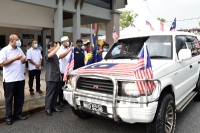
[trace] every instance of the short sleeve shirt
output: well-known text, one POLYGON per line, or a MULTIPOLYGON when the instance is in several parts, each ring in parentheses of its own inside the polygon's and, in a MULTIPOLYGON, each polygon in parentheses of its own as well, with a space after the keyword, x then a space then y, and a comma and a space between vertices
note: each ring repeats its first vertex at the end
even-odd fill
POLYGON ((84 50, 80 49, 80 51, 78 48, 74 48, 74 70, 84 66, 86 64, 84 62, 85 54, 84 50))
MULTIPOLYGON (((27 60, 30 59, 34 61, 32 62, 36 62, 34 63, 38 64, 40 63, 40 59, 42 59, 41 51, 39 49, 35 49, 31 48, 27 51, 27 60)), ((35 65, 34 65, 28 61, 28 70, 36 70, 37 69, 35 65)), ((41 65, 40 68, 38 69, 41 69, 41 65)))
POLYGON ((49 81, 58 82, 60 81, 60 76, 59 61, 58 56, 55 54, 53 57, 49 58, 48 59, 48 54, 51 52, 47 51, 44 56, 45 61, 46 65, 46 68, 45 81, 49 81))
MULTIPOLYGON (((68 53, 69 54, 64 57, 65 58, 59 59, 60 67, 60 71, 63 75, 64 74, 67 64, 71 54, 71 51, 68 53)), ((69 48, 64 48, 66 47, 61 46, 59 50, 58 49, 57 53, 58 59, 59 57, 59 56, 69 50, 69 48)))
MULTIPOLYGON (((22 62, 20 61, 22 60, 17 60, 8 65, 3 67, 3 81, 8 82, 12 82, 21 81, 25 79, 24 74, 24 66, 22 62)), ((21 54, 23 59, 25 56, 21 49, 19 48, 13 49, 15 48, 13 48, 9 45, 5 47, 0 51, 0 64, 6 61, 10 60, 14 58, 18 55, 21 54)))

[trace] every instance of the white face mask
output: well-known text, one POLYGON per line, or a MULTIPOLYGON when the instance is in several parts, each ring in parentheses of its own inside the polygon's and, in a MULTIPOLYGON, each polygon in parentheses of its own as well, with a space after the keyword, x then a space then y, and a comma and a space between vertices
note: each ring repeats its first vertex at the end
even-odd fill
POLYGON ((21 41, 19 39, 17 42, 16 40, 16 45, 17 47, 21 47, 21 41))
POLYGON ((104 53, 105 52, 108 52, 108 49, 107 48, 103 48, 104 53))
POLYGON ((38 48, 38 44, 34 44, 34 48, 38 48))

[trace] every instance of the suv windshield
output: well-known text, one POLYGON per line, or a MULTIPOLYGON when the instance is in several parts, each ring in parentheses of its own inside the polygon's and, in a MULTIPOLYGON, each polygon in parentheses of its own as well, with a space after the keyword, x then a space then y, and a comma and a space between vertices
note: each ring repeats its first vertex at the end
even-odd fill
POLYGON ((163 35, 161 36, 150 36, 133 38, 123 39, 118 41, 118 43, 115 43, 112 47, 111 49, 106 56, 105 59, 138 59, 140 55, 140 53, 145 42, 147 45, 148 49, 150 57, 150 58, 155 59, 161 59, 159 58, 168 59, 172 59, 172 36, 168 35, 163 35))

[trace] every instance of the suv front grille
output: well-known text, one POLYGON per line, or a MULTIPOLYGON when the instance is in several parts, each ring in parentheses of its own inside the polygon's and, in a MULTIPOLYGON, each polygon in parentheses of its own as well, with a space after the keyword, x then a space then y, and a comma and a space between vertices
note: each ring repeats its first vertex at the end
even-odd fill
POLYGON ((90 91, 102 93, 111 94, 112 96, 113 92, 113 82, 110 80, 102 79, 98 79, 90 78, 80 77, 77 82, 77 87, 78 89, 90 91))

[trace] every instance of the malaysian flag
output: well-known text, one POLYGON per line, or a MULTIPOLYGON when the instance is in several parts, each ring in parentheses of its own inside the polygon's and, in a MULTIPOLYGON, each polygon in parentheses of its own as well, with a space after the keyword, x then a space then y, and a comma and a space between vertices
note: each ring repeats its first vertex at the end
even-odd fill
POLYGON ((72 70, 73 72, 74 64, 74 49, 72 49, 71 53, 69 54, 71 54, 69 59, 68 60, 68 61, 65 71, 63 79, 63 81, 66 81, 67 80, 67 76, 72 70))
POLYGON ((115 32, 115 28, 113 31, 113 35, 112 35, 114 42, 119 38, 119 37, 116 31, 115 32))
POLYGON ((170 28, 170 31, 175 31, 176 27, 176 18, 175 18, 170 28))
MULTIPOLYGON (((153 73, 152 69, 151 62, 148 50, 146 45, 145 43, 142 49, 140 57, 137 64, 136 63, 134 74, 136 79, 153 79, 153 73)), ((146 94, 146 88, 145 90, 146 86, 148 89, 147 90, 147 94, 151 94, 156 87, 155 83, 152 80, 151 82, 137 81, 136 83, 138 90, 140 94, 146 94), (147 82, 147 86, 146 85, 147 82)))
POLYGON ((139 31, 140 31, 132 22, 130 26, 130 27, 134 27, 135 28, 139 31))
POLYGON ((164 31, 164 24, 160 19, 160 30, 163 31, 164 31))
POLYGON ((100 63, 101 64, 96 64, 88 66, 87 66, 84 68, 80 70, 74 71, 74 74, 93 73, 100 74, 110 75, 119 76, 119 75, 122 76, 134 76, 134 74, 135 64, 127 63, 100 63))
POLYGON ((153 30, 154 30, 154 29, 151 24, 147 21, 146 20, 146 25, 150 26, 150 29, 153 30))

